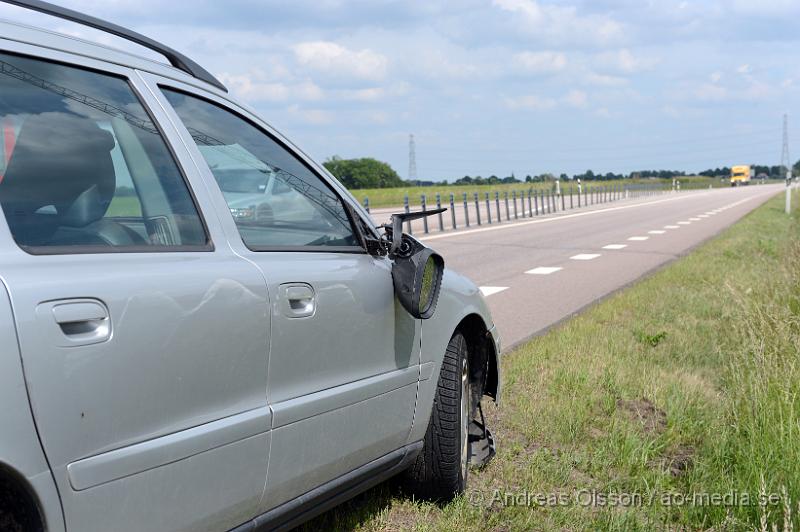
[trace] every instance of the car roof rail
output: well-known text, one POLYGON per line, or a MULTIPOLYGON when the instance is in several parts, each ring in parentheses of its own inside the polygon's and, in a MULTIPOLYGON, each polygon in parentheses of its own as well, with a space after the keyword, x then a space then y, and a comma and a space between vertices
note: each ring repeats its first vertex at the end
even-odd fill
POLYGON ((63 19, 103 31, 137 44, 163 55, 172 66, 198 79, 208 83, 226 92, 227 88, 209 72, 186 56, 175 50, 141 34, 113 23, 41 0, 0 0, 0 2, 17 6, 63 19))

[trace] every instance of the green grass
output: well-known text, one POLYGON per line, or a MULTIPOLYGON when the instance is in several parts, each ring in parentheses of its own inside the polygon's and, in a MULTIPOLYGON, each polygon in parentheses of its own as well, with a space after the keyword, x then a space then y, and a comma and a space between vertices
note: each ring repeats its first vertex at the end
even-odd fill
POLYGON ((782 530, 799 524, 800 473, 800 219, 783 215, 783 195, 758 209, 713 240, 631 288, 617 294, 557 328, 504 356, 504 386, 502 407, 486 409, 498 446, 498 456, 482 471, 471 474, 471 494, 444 506, 415 502, 387 483, 311 522, 306 529, 413 530, 752 530, 775 524, 782 530), (747 493, 755 503, 760 493, 778 495, 777 505, 702 505, 704 494, 747 493), (632 496, 634 505, 579 505, 574 498, 586 490, 632 496), (516 505, 503 503, 504 494, 525 493, 566 497, 565 505, 516 505), (664 502, 669 494, 698 494, 697 504, 668 505, 664 502))
POLYGON ((112 200, 105 216, 114 217, 141 217, 142 215, 140 202, 137 196, 115 196, 112 200))
MULTIPOLYGON (((528 183, 485 185, 452 185, 421 187, 407 187, 376 189, 358 189, 349 191, 362 203, 365 198, 369 198, 370 208, 391 207, 402 206, 406 195, 408 195, 411 203, 415 205, 419 204, 421 195, 425 193, 429 205, 435 204, 435 197, 437 193, 441 194, 442 202, 449 202, 449 193, 455 194, 456 201, 462 198, 462 194, 466 192, 469 200, 473 200, 473 193, 478 192, 480 200, 484 200, 486 191, 490 193, 492 200, 494 192, 499 192, 502 198, 503 193, 508 191, 509 195, 516 190, 518 194, 531 188, 536 190, 543 189, 548 190, 555 185, 550 183, 528 183)), ((584 182, 593 188, 603 186, 641 184, 660 186, 667 188, 671 187, 672 180, 619 180, 584 182)), ((716 179, 694 176, 680 177, 682 188, 717 186, 729 186, 729 184, 716 179)), ((564 192, 568 192, 571 185, 577 193, 577 184, 566 182, 562 184, 564 192)))

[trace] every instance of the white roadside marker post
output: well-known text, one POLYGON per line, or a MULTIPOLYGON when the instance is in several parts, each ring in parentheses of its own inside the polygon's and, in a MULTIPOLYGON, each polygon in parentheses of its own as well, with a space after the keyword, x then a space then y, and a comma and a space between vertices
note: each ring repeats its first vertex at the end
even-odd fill
POLYGON ((791 208, 791 182, 792 174, 791 169, 788 169, 787 172, 786 186, 785 207, 785 212, 787 215, 790 214, 791 208))

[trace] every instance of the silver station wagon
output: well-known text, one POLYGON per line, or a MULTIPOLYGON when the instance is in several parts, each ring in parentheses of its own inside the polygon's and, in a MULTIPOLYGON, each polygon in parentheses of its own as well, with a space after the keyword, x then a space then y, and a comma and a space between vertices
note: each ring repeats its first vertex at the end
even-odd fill
POLYGON ((431 213, 400 213, 379 227, 340 183, 247 108, 235 102, 218 80, 182 54, 125 28, 36 0, 6 2, 99 29, 156 51, 167 59, 163 63, 32 27, 0 21, 0 385, 0 529, 71 531, 266 530, 290 528, 398 473, 414 495, 443 502, 464 491, 470 467, 485 464, 494 453, 492 437, 482 420, 481 399, 499 397, 499 339, 487 308, 475 284, 444 267, 443 257, 402 231, 405 220, 431 213))

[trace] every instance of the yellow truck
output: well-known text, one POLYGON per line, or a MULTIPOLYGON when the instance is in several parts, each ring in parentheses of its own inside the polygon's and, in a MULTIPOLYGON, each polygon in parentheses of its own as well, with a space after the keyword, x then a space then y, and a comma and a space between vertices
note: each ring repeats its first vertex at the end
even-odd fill
POLYGON ((753 177, 754 169, 749 165, 740 165, 736 166, 732 166, 730 180, 731 186, 748 185, 753 177))

